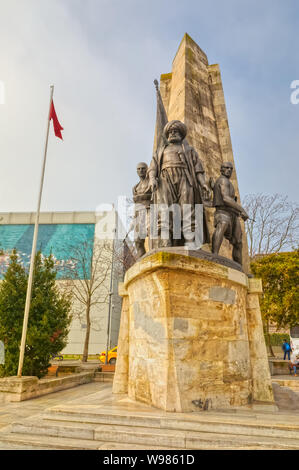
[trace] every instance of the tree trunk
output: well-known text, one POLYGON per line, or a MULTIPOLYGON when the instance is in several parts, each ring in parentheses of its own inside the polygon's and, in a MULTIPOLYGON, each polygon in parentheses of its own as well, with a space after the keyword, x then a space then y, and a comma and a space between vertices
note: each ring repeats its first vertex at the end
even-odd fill
POLYGON ((271 343, 270 335, 269 330, 269 320, 266 320, 265 329, 265 333, 267 340, 268 341, 266 341, 269 352, 269 356, 271 357, 275 357, 275 356, 271 343))
POLYGON ((91 322, 90 321, 90 305, 89 302, 86 308, 86 332, 84 346, 82 361, 83 362, 87 362, 88 356, 89 343, 90 333, 91 322))

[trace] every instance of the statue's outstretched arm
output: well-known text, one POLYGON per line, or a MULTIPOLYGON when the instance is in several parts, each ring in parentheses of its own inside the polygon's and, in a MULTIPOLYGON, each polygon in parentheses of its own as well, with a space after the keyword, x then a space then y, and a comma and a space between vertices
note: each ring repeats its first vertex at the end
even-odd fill
POLYGON ((228 206, 237 211, 244 220, 248 219, 248 216, 246 212, 241 205, 236 202, 229 194, 229 189, 228 185, 223 182, 220 185, 220 189, 224 203, 228 206))

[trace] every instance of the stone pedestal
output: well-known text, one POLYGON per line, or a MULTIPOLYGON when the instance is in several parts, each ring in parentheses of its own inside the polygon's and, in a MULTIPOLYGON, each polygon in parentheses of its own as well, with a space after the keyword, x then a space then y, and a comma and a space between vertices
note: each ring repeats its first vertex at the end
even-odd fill
POLYGON ((245 274, 234 269, 202 259, 174 253, 159 252, 145 257, 128 270, 120 293, 124 298, 118 347, 118 357, 113 388, 113 393, 127 393, 131 399, 144 402, 167 411, 186 412, 246 405, 254 400, 273 403, 271 382, 257 297, 261 287, 253 280, 249 280, 245 274))

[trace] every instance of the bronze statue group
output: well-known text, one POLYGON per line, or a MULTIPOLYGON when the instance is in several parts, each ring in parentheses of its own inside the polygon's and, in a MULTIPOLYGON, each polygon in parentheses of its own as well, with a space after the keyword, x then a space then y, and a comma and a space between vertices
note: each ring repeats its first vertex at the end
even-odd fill
POLYGON ((135 245, 138 258, 145 254, 145 239, 148 235, 150 242, 150 248, 161 248, 179 246, 184 246, 190 249, 199 249, 201 244, 210 243, 210 237, 205 215, 205 204, 212 199, 212 204, 215 208, 214 223, 215 229, 212 238, 212 253, 218 255, 224 236, 233 246, 232 257, 234 261, 242 265, 242 234, 240 222, 240 216, 244 221, 249 217, 237 200, 234 187, 230 180, 233 170, 233 165, 229 162, 222 163, 219 177, 213 185, 213 198, 211 190, 206 182, 203 165, 195 149, 189 145, 186 139, 187 131, 186 125, 180 121, 174 120, 165 124, 162 136, 149 166, 143 162, 137 164, 137 173, 140 179, 139 183, 133 187, 133 198, 135 205, 135 245), (202 209, 200 220, 196 215, 196 209, 199 205, 202 209), (201 233, 200 244, 196 240, 197 231, 201 233), (155 218, 150 216, 156 210, 155 218), (152 231, 154 222, 156 226, 152 231))

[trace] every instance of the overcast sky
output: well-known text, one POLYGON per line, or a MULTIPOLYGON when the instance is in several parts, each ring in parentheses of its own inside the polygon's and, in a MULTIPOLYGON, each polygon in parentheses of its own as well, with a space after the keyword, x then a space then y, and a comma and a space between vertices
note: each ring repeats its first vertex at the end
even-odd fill
POLYGON ((220 64, 241 196, 259 192, 284 194, 294 201, 298 198, 299 105, 290 104, 291 82, 299 79, 298 41, 299 23, 299 4, 297 0, 184 0, 32 0, 0 0, 0 97, 2 83, 5 88, 5 103, 0 105, 0 154, 1 158, 0 211, 34 211, 36 206, 49 102, 49 84, 55 84, 54 102, 59 119, 64 128, 64 141, 55 138, 51 130, 42 207, 44 211, 94 210, 99 204, 116 202, 118 195, 130 195, 132 186, 137 182, 136 163, 151 160, 156 108, 153 79, 171 71, 171 64, 182 37, 186 31, 207 54, 210 64, 220 64))

